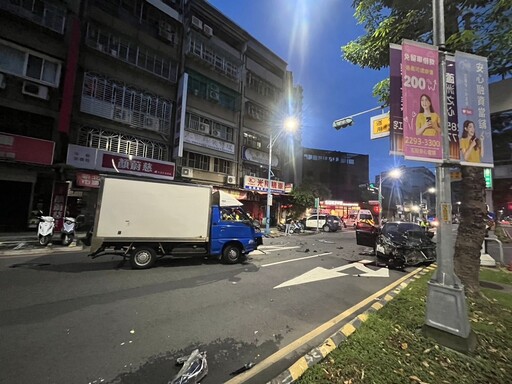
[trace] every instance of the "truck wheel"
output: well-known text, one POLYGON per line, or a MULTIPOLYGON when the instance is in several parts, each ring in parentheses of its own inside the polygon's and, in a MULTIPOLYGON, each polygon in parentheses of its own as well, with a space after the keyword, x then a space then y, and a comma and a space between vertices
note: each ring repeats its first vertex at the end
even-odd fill
POLYGON ((323 227, 323 231, 326 232, 330 232, 330 228, 326 223, 323 227))
POLYGON ((236 245, 228 245, 224 248, 222 256, 222 261, 227 264, 234 264, 242 261, 242 257, 243 255, 240 246, 236 245))
POLYGON ((131 253, 130 260, 131 265, 133 269, 147 269, 151 268, 155 264, 156 258, 156 254, 154 249, 150 247, 139 247, 134 249, 131 253))

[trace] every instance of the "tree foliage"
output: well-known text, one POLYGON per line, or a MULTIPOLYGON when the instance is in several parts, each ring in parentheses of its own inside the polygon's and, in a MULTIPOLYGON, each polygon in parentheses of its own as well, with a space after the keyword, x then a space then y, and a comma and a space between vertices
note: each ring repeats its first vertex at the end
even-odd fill
POLYGON ((314 207, 315 199, 317 196, 321 200, 325 200, 331 198, 331 192, 329 188, 322 183, 314 181, 310 179, 306 178, 301 185, 293 189, 291 193, 292 199, 293 209, 293 213, 295 217, 301 214, 308 208, 314 207))
MULTIPOLYGON (((389 43, 401 44, 402 38, 433 44, 432 1, 422 0, 354 0, 355 16, 359 23, 364 26, 367 33, 342 47, 342 55, 344 59, 363 68, 382 69, 389 65, 389 43)), ((457 50, 476 54, 488 58, 489 76, 499 76, 503 78, 512 75, 512 0, 451 0, 444 2, 446 49, 453 52, 457 50)), ((385 80, 374 87, 374 94, 381 103, 387 103, 389 96, 389 81, 385 80)))

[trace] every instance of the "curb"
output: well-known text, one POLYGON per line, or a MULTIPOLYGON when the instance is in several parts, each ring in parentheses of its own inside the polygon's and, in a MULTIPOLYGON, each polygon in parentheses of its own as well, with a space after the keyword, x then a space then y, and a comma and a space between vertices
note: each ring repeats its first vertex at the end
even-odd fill
POLYGON ((265 384, 289 384, 293 383, 297 380, 310 368, 324 359, 331 352, 338 347, 368 319, 369 315, 376 312, 393 299, 406 287, 412 282, 418 279, 425 274, 434 270, 437 266, 433 265, 420 270, 414 275, 397 286, 394 290, 389 291, 379 298, 377 302, 373 303, 370 308, 357 316, 328 338, 320 345, 312 349, 306 354, 300 358, 286 370, 270 381, 265 384))
POLYGON ((82 245, 75 246, 70 246, 64 247, 64 246, 56 248, 50 247, 31 249, 8 250, 4 251, 0 251, 0 257, 3 256, 29 255, 43 255, 48 254, 59 253, 74 252, 74 251, 78 252, 83 251, 85 247, 82 245))

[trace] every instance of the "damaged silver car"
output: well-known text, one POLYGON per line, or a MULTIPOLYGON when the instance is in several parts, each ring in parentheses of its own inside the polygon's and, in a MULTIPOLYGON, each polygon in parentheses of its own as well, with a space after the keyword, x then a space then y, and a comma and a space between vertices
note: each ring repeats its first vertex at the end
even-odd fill
POLYGON ((375 254, 378 260, 384 262, 389 268, 400 269, 411 266, 428 265, 436 261, 436 243, 432 241, 431 237, 427 231, 417 224, 408 222, 387 222, 380 228, 370 225, 358 225, 356 229, 356 244, 373 248, 375 254))

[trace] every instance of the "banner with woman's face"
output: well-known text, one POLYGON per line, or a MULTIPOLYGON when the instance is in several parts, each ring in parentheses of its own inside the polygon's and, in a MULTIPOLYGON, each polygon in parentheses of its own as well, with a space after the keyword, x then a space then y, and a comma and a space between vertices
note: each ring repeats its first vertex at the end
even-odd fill
POLYGON ((488 73, 487 58, 457 51, 455 54, 456 76, 457 111, 460 139, 461 165, 467 165, 485 167, 493 167, 493 154, 488 81, 488 73))
POLYGON ((402 85, 403 107, 403 151, 406 159, 410 159, 431 162, 441 162, 443 158, 441 134, 443 123, 441 119, 441 113, 439 96, 440 92, 439 71, 439 55, 437 47, 410 41, 404 41, 402 45, 402 85))

